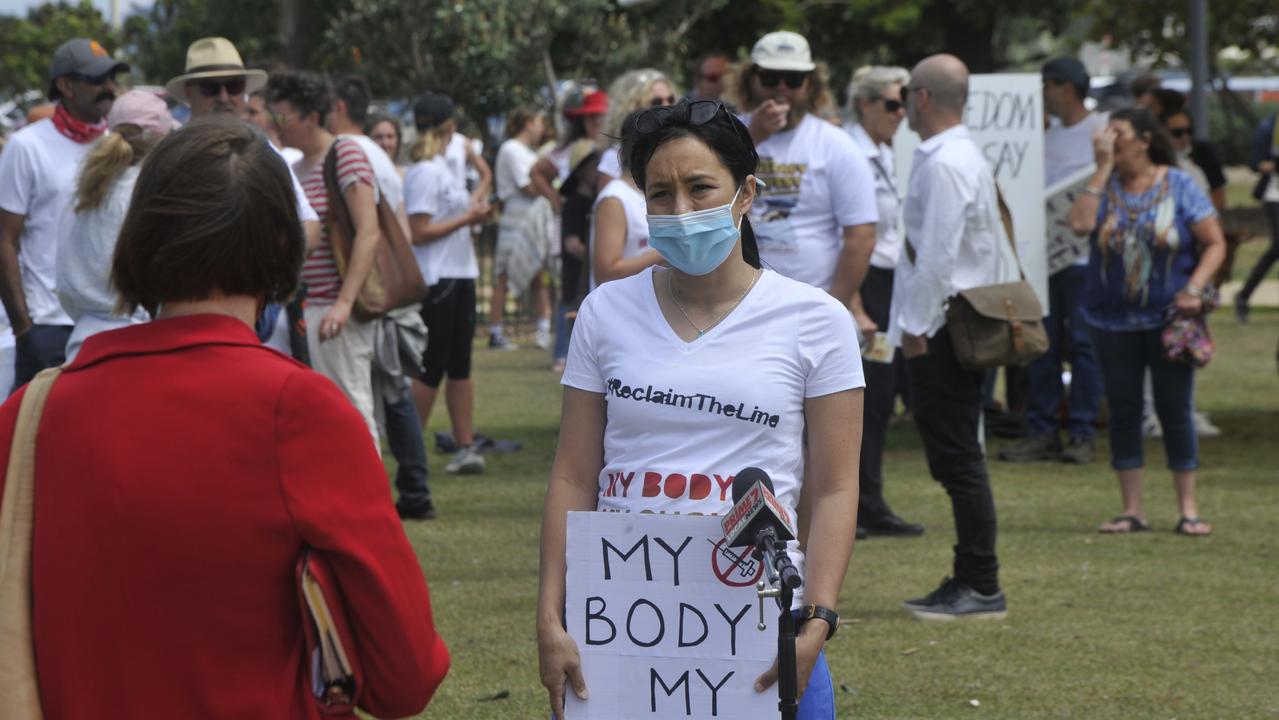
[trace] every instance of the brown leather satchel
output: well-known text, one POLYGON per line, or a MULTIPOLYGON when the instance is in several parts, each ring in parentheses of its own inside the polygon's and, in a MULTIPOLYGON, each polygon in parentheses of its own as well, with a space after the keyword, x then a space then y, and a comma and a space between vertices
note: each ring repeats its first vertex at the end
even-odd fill
POLYGON ((967 370, 976 370, 1013 365, 1026 365, 1048 350, 1048 337, 1044 326, 1042 307, 1033 289, 1026 280, 1016 249, 1010 211, 996 185, 998 203, 1002 222, 1018 266, 1020 281, 961 290, 949 300, 946 316, 946 324, 958 362, 967 370))
MULTIPOLYGON (((366 321, 377 318, 392 310, 419 302, 427 295, 428 289, 420 271, 410 243, 395 213, 381 193, 377 204, 379 235, 372 268, 359 293, 353 308, 353 315, 358 319, 366 321)), ((337 181, 337 142, 326 156, 323 172, 328 196, 328 240, 331 245, 339 274, 345 277, 356 233, 353 219, 337 181)))

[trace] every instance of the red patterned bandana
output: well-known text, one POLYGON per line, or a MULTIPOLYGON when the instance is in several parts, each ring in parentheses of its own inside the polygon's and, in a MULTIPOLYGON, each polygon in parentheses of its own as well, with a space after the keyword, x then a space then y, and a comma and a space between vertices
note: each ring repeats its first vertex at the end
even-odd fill
POLYGON ((91 124, 78 120, 71 116, 64 104, 59 103, 56 107, 52 120, 57 130, 66 137, 78 143, 83 144, 93 142, 107 130, 107 123, 105 119, 95 124, 91 124))

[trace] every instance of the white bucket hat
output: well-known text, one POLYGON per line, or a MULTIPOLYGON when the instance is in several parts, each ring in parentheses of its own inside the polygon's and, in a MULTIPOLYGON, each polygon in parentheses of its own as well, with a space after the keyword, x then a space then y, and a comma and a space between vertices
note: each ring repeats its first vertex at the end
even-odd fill
POLYGON ((758 67, 767 70, 809 72, 817 67, 812 60, 809 44, 802 35, 788 31, 776 31, 763 36, 754 46, 751 53, 751 60, 758 67))
POLYGON ((265 85, 268 77, 265 71, 253 69, 246 69, 240 55, 234 45, 227 39, 220 37, 210 37, 197 40, 190 45, 187 54, 185 72, 166 83, 166 90, 169 95, 183 102, 188 102, 185 90, 186 82, 206 79, 244 77, 246 81, 246 93, 252 93, 265 85))

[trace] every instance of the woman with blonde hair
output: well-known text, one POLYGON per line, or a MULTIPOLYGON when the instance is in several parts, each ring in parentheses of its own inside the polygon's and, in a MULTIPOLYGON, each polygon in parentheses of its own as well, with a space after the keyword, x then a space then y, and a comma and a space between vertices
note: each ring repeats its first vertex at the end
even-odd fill
POLYGON ((604 121, 602 133, 605 142, 612 146, 606 147, 598 167, 599 179, 598 189, 602 190, 610 180, 622 177, 620 157, 617 151, 624 121, 631 114, 644 108, 675 105, 680 94, 673 81, 660 71, 652 68, 644 68, 629 71, 616 78, 608 90, 609 108, 604 121))
POLYGON ((60 303, 75 323, 66 351, 67 362, 72 361, 86 338, 97 333, 149 320, 149 316, 140 310, 128 315, 117 314, 117 293, 110 283, 111 262, 120 228, 128 209, 143 158, 175 125, 163 99, 148 91, 132 90, 117 98, 106 118, 110 132, 98 140, 87 156, 77 184, 73 218, 69 230, 60 236, 56 268, 56 287, 60 303))
POLYGON ((470 376, 473 338, 476 321, 476 281, 480 271, 468 227, 488 215, 488 202, 473 202, 448 165, 446 150, 456 129, 454 101, 444 95, 428 93, 416 100, 413 113, 418 136, 410 152, 411 166, 405 174, 405 203, 415 255, 430 290, 421 310, 430 338, 423 360, 424 376, 413 384, 414 401, 423 425, 428 422, 441 383, 447 374, 446 404, 459 449, 445 469, 450 473, 480 473, 485 469, 484 458, 475 451, 473 422, 474 388, 470 376))

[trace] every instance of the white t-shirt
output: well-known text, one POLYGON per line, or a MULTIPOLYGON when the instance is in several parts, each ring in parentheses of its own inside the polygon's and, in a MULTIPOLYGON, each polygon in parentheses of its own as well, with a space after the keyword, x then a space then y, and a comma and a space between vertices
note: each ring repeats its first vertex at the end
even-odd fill
POLYGON ((273 145, 269 145, 285 160, 293 186, 300 222, 318 222, 319 218, 307 199, 305 191, 293 168, 295 163, 301 160, 303 155, 300 151, 293 148, 280 148, 273 145))
POLYGON ((505 141, 500 147, 496 158, 494 172, 497 198, 502 201, 502 209, 499 227, 499 242, 514 240, 536 196, 525 195, 521 189, 531 185, 531 171, 538 157, 535 151, 520 140, 512 138, 505 141))
POLYGON ((895 268, 903 248, 903 240, 899 225, 901 200, 896 180, 895 160, 892 148, 884 143, 876 144, 861 125, 855 124, 845 128, 863 152, 871 166, 875 183, 875 196, 879 219, 876 228, 876 239, 870 263, 875 267, 890 270, 895 268))
MULTIPOLYGON (((615 179, 609 182, 597 196, 592 209, 592 219, 589 242, 590 257, 594 257, 595 251, 596 224, 593 216, 602 201, 608 198, 615 198, 623 205, 627 227, 622 259, 638 256, 648 248, 648 234, 646 200, 643 193, 621 180, 615 179)), ((593 261, 589 275, 589 289, 594 290, 597 286, 593 261)))
POLYGON ((403 179, 394 163, 382 147, 367 136, 359 133, 341 134, 339 137, 353 140, 358 143, 372 169, 376 180, 375 193, 375 203, 384 194, 392 211, 399 211, 404 201, 403 179))
POLYGON ((467 160, 467 142, 471 143, 472 150, 477 156, 482 154, 483 148, 483 142, 478 139, 470 139, 458 132, 454 132, 444 153, 449 170, 465 189, 468 182, 478 182, 479 176, 477 170, 470 166, 467 160))
MULTIPOLYGON (((724 320, 693 342, 682 341, 662 315, 653 286, 653 269, 606 284, 585 298, 576 320, 562 384, 604 396, 607 408, 604 435, 604 464, 599 475, 599 511, 722 515, 732 506, 732 477, 743 468, 754 465, 768 472, 779 500, 794 516, 803 476, 804 400, 865 386, 856 333, 849 311, 823 292, 765 269, 755 287, 724 320)), ((803 572, 803 556, 792 547, 791 556, 803 572)))
MULTIPOLYGON (((468 194, 449 169, 445 155, 439 155, 432 159, 419 162, 409 167, 404 178, 405 208, 407 215, 426 214, 435 222, 460 216, 468 210, 470 202, 468 194)), ((424 278, 428 285, 435 285, 443 278, 474 279, 480 275, 469 226, 462 226, 449 235, 426 244, 415 244, 413 250, 424 278)))
POLYGON ((763 263, 780 273, 823 290, 829 290, 834 278, 836 262, 843 247, 843 228, 878 221, 873 175, 867 158, 843 129, 807 113, 795 129, 774 134, 757 147, 760 160, 757 176, 767 184, 757 194, 750 216, 763 263))
POLYGON ((1044 135, 1045 161, 1045 187, 1050 186, 1094 164, 1093 137, 1099 129, 1107 123, 1107 114, 1093 112, 1077 123, 1068 127, 1061 124, 1060 120, 1054 117, 1044 135))
POLYGON ((603 152, 597 166, 597 172, 604 174, 616 179, 622 177, 622 172, 620 154, 620 147, 614 146, 609 146, 603 152))
POLYGON ((59 133, 51 119, 43 119, 14 133, 0 154, 0 209, 26 218, 19 240, 19 263, 25 298, 32 323, 42 325, 73 325, 72 321, 63 310, 55 293, 58 238, 63 224, 73 207, 77 179, 83 161, 93 144, 75 142, 59 133))

